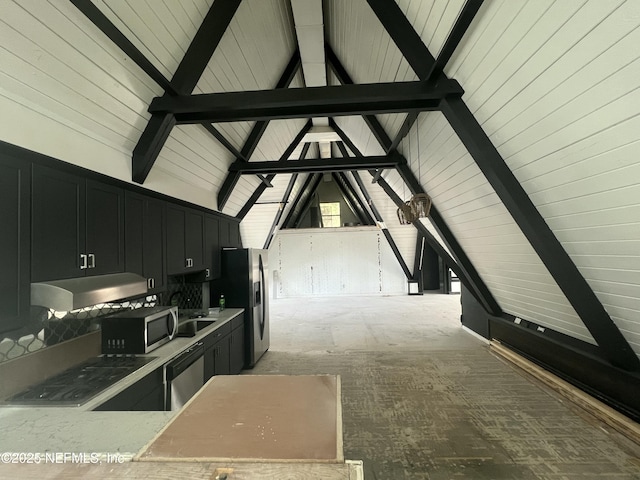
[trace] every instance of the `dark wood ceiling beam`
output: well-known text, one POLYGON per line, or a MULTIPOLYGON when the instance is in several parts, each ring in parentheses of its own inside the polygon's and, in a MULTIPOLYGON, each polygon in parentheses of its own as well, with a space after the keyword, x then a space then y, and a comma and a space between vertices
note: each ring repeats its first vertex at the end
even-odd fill
POLYGON ((408 281, 412 279, 412 275, 390 232, 386 226, 383 218, 375 205, 358 172, 354 171, 352 173, 356 182, 373 213, 389 245, 405 275, 408 281))
MULTIPOLYGON (((352 79, 335 53, 331 48, 328 43, 325 43, 325 47, 326 57, 329 65, 342 85, 354 84, 352 79)), ((392 141, 377 118, 373 115, 364 115, 363 118, 380 144, 383 148, 385 152, 389 152, 392 141)))
MULTIPOLYGON (((433 225, 449 250, 455 258, 459 267, 459 271, 453 270, 462 279, 460 272, 462 273, 465 279, 467 288, 472 292, 488 313, 495 315, 502 315, 502 310, 475 268, 473 264, 437 209, 435 205, 432 205, 429 216, 433 225)), ((397 170, 400 175, 409 188, 412 194, 424 193, 424 190, 407 164, 399 166, 397 170)), ((418 219, 414 224, 422 223, 418 219)))
POLYGON ((611 318, 597 297, 516 178, 462 99, 443 101, 443 113, 498 196, 513 218, 599 346, 605 357, 615 366, 630 371, 640 371, 640 360, 611 318))
POLYGON ((309 175, 302 188, 298 194, 292 208, 289 213, 283 224, 283 228, 296 228, 304 217, 313 199, 313 195, 322 179, 323 174, 315 173, 309 175))
POLYGON ((445 67, 453 55, 455 51, 482 5, 484 0, 467 0, 437 57, 426 77, 426 81, 438 78, 444 71, 445 67))
MULTIPOLYGON (((210 60, 239 5, 241 0, 228 0, 223 2, 216 1, 211 6, 179 65, 171 81, 173 91, 184 95, 192 92, 210 60)), ((167 112, 153 113, 133 152, 132 157, 132 177, 135 182, 142 184, 146 179, 169 135, 176 122, 173 114, 167 112)), ((164 98, 172 96, 165 93, 164 98)))
POLYGON ((402 54, 416 74, 420 80, 426 80, 436 61, 398 5, 395 0, 367 0, 369 5, 402 54))
POLYGON ((153 114, 175 114, 178 124, 227 122, 231 121, 321 117, 326 116, 355 115, 435 110, 439 108, 440 100, 448 96, 460 96, 465 92, 455 80, 446 80, 433 85, 427 85, 422 82, 381 83, 268 90, 187 95, 172 97, 158 97, 153 100, 148 111, 153 114))
POLYGON ((243 160, 247 160, 241 152, 231 144, 221 132, 216 129, 211 123, 206 123, 201 125, 208 131, 231 153, 238 159, 243 160))
MULTIPOLYGON (((254 125, 245 142, 239 155, 236 156, 236 160, 241 160, 248 161, 250 157, 255 150, 265 132, 269 122, 267 121, 257 121, 254 125)), ((287 88, 293 80, 302 63, 298 49, 292 55, 277 83, 275 87, 277 89, 287 88)), ((236 172, 228 172, 219 190, 217 198, 218 210, 222 211, 241 175, 236 172)), ((309 129, 312 123, 307 123, 309 129)))
MULTIPOLYGON (((285 150, 277 162, 270 162, 273 163, 283 163, 287 161, 295 149, 300 143, 306 134, 311 129, 312 123, 310 119, 303 127, 285 150)), ((258 186, 254 192, 236 216, 236 218, 243 219, 260 197, 267 187, 264 181, 262 184, 258 186)), ((266 177, 266 181, 270 182, 275 178, 276 174, 271 174, 266 177)), ((239 176, 243 174, 239 172, 229 172, 227 178, 230 178, 232 174, 239 176)), ((254 162, 243 162, 237 161, 235 162, 241 165, 248 165, 254 162)), ((303 152, 305 156, 308 149, 307 144, 303 148, 303 152)))
POLYGON ((359 158, 351 157, 347 159, 343 158, 335 158, 313 159, 283 162, 275 161, 243 162, 234 162, 228 169, 233 172, 238 172, 244 175, 251 174, 305 173, 306 172, 331 172, 357 170, 365 170, 383 168, 394 168, 403 163, 404 159, 397 155, 385 155, 383 156, 371 156, 359 158))
MULTIPOLYGON (((298 174, 293 174, 290 179, 275 217, 270 229, 270 231, 265 241, 263 248, 268 249, 274 237, 277 228, 284 213, 285 209, 298 178, 298 174)), ((305 159, 311 144, 309 143, 305 143, 301 153, 299 159, 305 159)))
POLYGON ((102 12, 91 0, 70 0, 73 5, 81 12, 137 65, 153 80, 169 94, 178 94, 171 83, 140 51, 102 12))
POLYGON ((363 225, 375 225, 375 222, 368 210, 346 176, 344 172, 333 172, 332 175, 333 179, 341 192, 348 205, 358 218, 362 226, 363 225))

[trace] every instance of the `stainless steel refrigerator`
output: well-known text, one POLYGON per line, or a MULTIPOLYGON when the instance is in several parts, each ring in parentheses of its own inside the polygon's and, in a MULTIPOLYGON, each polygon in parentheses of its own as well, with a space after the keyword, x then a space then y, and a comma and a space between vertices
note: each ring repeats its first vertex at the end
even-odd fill
POLYGON ((268 251, 260 249, 223 249, 221 257, 222 278, 221 285, 221 293, 225 295, 226 307, 245 308, 245 368, 252 368, 268 349, 270 344, 269 338, 268 259, 268 251))

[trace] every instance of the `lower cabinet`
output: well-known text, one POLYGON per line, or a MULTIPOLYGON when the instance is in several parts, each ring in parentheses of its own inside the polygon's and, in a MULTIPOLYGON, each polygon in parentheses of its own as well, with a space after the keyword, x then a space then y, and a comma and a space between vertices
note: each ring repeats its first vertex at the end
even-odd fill
POLYGON ((164 395, 163 368, 160 367, 96 408, 93 411, 164 411, 164 395))
POLYGON ((243 315, 239 315, 228 323, 214 331, 204 339, 205 347, 204 382, 208 381, 213 375, 234 375, 240 373, 244 364, 244 319, 243 315))

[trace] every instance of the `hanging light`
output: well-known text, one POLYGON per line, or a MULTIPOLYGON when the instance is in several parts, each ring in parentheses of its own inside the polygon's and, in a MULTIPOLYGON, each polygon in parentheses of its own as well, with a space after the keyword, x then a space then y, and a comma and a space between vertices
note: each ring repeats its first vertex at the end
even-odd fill
MULTIPOLYGON (((415 219, 422 218, 427 218, 429 215, 432 202, 430 196, 423 192, 413 195, 409 202, 415 219)), ((421 168, 419 135, 420 123, 420 119, 418 115, 417 120, 416 137, 417 143, 418 179, 419 183, 421 178, 420 172, 421 168)))
POLYGON ((420 193, 413 196, 409 202, 412 211, 416 218, 427 218, 429 215, 432 202, 430 197, 425 193, 420 193))
POLYGON ((411 206, 410 201, 408 201, 398 207, 397 214, 400 225, 405 225, 412 224, 416 219, 415 213, 411 206))

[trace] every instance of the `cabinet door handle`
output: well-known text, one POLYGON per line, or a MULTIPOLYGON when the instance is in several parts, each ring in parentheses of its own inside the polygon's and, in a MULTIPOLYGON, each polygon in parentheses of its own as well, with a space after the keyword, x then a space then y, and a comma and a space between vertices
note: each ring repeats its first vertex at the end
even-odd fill
POLYGON ((80 256, 81 262, 80 269, 86 269, 87 267, 87 255, 85 254, 81 254, 80 256))
POLYGON ((152 286, 152 288, 155 288, 155 278, 151 278, 152 286))
POLYGON ((91 262, 88 268, 95 268, 95 254, 89 254, 88 257, 91 262))
POLYGON ((205 269, 206 277, 209 277, 210 275, 210 269, 206 268, 208 269, 205 269))
POLYGON ((152 289, 152 278, 148 278, 147 283, 147 287, 148 289, 152 289))

